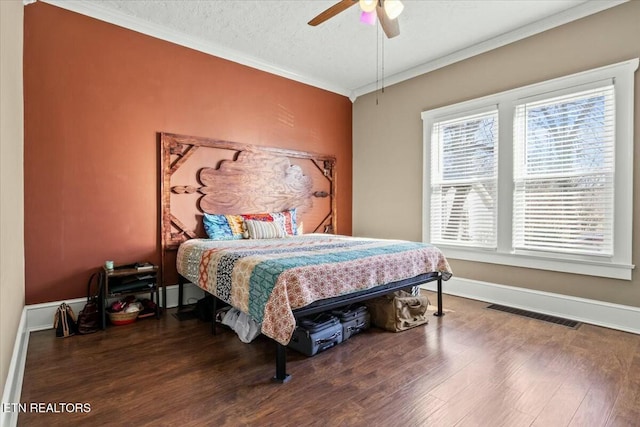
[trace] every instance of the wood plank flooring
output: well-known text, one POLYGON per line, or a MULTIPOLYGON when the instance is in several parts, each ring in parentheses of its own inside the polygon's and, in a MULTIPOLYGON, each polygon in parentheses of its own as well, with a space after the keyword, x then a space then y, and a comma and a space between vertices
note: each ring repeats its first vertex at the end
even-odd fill
POLYGON ((274 373, 275 344, 262 336, 249 345, 241 342, 229 329, 212 337, 209 324, 194 320, 179 321, 169 313, 160 319, 145 319, 131 325, 114 327, 91 335, 57 339, 53 330, 31 333, 21 403, 89 403, 89 413, 19 413, 18 426, 91 426, 114 425, 151 426, 469 426, 640 426, 640 336, 584 324, 575 329, 488 309, 486 303, 444 295, 445 317, 431 318, 428 325, 397 334, 373 329, 311 359, 288 350, 288 370, 293 379, 284 385, 269 382, 274 373))

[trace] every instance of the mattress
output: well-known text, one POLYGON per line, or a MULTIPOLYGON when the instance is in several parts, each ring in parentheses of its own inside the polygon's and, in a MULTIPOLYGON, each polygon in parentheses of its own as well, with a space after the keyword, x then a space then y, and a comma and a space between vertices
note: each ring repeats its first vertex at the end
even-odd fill
POLYGON ((295 328, 294 310, 320 300, 373 288, 377 286, 434 272, 440 272, 444 281, 451 277, 451 270, 445 257, 439 249, 430 244, 397 240, 370 239, 326 234, 307 234, 278 239, 215 240, 203 239, 193 239, 180 244, 177 256, 177 269, 178 273, 201 288, 249 315, 262 325, 262 333, 284 345, 288 343, 295 328))

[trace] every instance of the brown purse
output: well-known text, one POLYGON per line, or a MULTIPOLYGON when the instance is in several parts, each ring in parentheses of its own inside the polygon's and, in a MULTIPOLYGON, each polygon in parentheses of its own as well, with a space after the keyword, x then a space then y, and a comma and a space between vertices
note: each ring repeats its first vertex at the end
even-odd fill
POLYGON ((76 317, 71 307, 65 303, 61 303, 57 309, 54 315, 54 321, 53 326, 56 332, 56 337, 67 337, 75 335, 77 332, 77 324, 76 317))
POLYGON ((98 290, 97 294, 91 294, 91 286, 94 279, 99 280, 98 273, 93 273, 90 277, 87 286, 87 302, 84 307, 79 313, 77 321, 78 333, 83 334, 88 334, 93 333, 99 330, 101 326, 100 321, 99 300, 101 292, 100 285, 98 282, 98 290))
POLYGON ((422 295, 414 296, 410 293, 402 290, 364 302, 369 310, 372 324, 389 331, 397 332, 409 329, 424 324, 428 323, 428 318, 427 311, 429 303, 428 298, 422 295))

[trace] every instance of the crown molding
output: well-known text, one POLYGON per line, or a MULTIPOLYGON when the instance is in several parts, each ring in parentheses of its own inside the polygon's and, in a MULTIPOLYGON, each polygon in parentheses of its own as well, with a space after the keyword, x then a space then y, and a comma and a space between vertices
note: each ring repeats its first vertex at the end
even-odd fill
MULTIPOLYGON (((452 64, 509 44, 534 35, 619 5, 627 2, 630 0, 597 0, 595 1, 588 1, 570 9, 493 38, 420 65, 405 71, 384 77, 386 87, 405 81, 452 64)), ((350 96, 353 103, 357 97, 376 91, 378 87, 376 82, 368 84, 353 90, 350 96)))
MULTIPOLYGON (((303 75, 220 45, 214 42, 192 36, 121 13, 89 1, 77 0, 39 0, 43 2, 131 30, 253 68, 347 97, 353 102, 360 96, 376 91, 378 84, 373 82, 354 89, 347 88, 325 81, 303 75)), ((630 0, 591 0, 570 9, 512 31, 415 67, 408 70, 385 77, 385 86, 387 87, 506 45, 553 28, 625 3, 630 0)), ((26 6, 38 0, 22 0, 26 6)))

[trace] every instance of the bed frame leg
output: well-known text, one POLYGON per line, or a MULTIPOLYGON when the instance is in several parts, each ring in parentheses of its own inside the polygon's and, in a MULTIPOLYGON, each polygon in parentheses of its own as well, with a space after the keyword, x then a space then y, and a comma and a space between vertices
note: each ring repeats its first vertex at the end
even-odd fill
POLYGON ((178 287, 178 294, 179 292, 178 299, 178 310, 179 312, 182 308, 183 300, 184 287, 185 279, 180 275, 179 274, 178 287))
POLYGON ((437 311, 433 315, 439 317, 444 316, 445 313, 442 310, 442 275, 439 275, 437 281, 437 307, 438 305, 437 311))
POLYGON ((280 343, 276 343, 276 375, 272 379, 273 382, 284 383, 288 382, 292 377, 286 373, 286 347, 280 343))
POLYGON ((216 335, 216 324, 217 304, 217 298, 213 295, 212 302, 212 311, 211 330, 213 335, 216 335))

